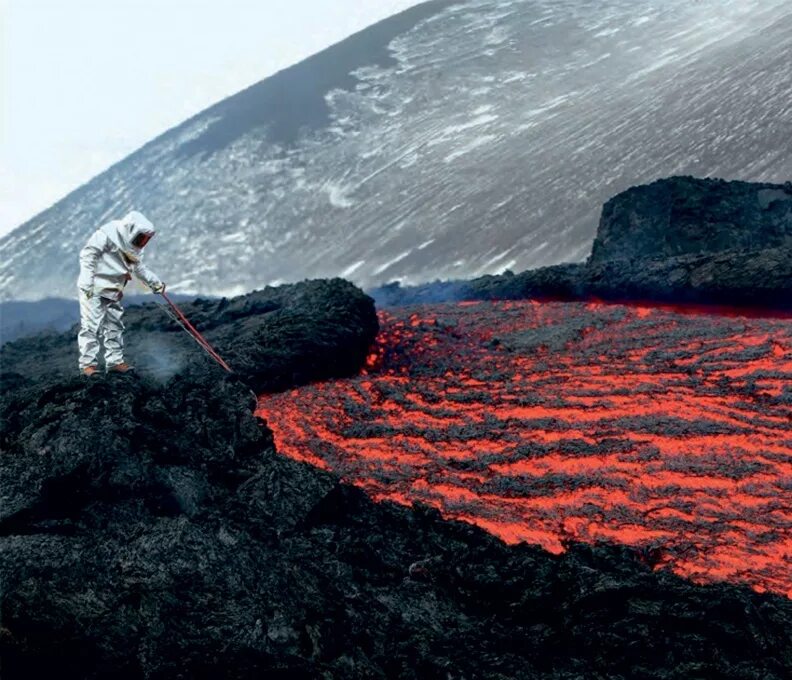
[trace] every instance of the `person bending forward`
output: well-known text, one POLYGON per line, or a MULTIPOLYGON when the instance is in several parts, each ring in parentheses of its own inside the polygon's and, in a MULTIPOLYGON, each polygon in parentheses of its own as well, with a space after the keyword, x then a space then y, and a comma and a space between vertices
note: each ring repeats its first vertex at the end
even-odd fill
POLYGON ((100 349, 100 335, 104 346, 104 359, 107 371, 124 372, 133 369, 123 359, 123 309, 120 303, 124 288, 133 274, 155 293, 163 293, 166 285, 149 269, 141 262, 144 247, 156 233, 151 222, 140 212, 132 211, 120 220, 113 220, 98 228, 80 251, 80 272, 77 284, 81 319, 78 337, 79 357, 79 369, 87 376, 97 375, 100 349))

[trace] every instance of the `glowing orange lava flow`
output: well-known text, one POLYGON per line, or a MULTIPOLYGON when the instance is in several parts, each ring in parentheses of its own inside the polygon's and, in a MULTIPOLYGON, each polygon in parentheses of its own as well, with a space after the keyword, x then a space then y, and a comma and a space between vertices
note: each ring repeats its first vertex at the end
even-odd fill
POLYGON ((568 541, 615 541, 636 547, 656 567, 666 566, 696 582, 729 581, 792 596, 792 320, 687 314, 644 306, 519 301, 424 305, 380 311, 381 331, 363 374, 352 379, 326 382, 260 398, 258 413, 273 430, 279 452, 336 472, 344 479, 365 488, 373 497, 408 504, 418 501, 437 507, 445 516, 473 522, 509 542, 526 541, 560 553, 568 541))

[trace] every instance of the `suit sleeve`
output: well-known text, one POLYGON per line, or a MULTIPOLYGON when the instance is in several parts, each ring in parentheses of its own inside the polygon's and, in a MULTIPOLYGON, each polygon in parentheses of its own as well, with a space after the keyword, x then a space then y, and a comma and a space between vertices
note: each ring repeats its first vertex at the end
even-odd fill
POLYGON ((132 269, 136 276, 150 288, 155 288, 161 286, 162 282, 156 274, 155 274, 141 262, 138 262, 132 269))
POLYGON ((89 289, 93 288, 96 269, 98 260, 106 248, 107 242, 107 236, 102 232, 97 230, 89 239, 81 250, 79 255, 80 265, 80 273, 78 279, 78 288, 83 289, 89 289))

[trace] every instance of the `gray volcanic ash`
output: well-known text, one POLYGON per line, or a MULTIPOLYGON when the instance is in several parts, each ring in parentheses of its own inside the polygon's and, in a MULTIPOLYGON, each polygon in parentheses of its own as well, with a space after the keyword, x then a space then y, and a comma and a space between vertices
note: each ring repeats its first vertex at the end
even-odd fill
POLYGON ((167 132, 0 240, 0 299, 37 299, 73 287, 77 263, 70 257, 98 224, 131 208, 142 210, 162 229, 150 255, 154 270, 167 273, 173 291, 232 296, 267 283, 342 275, 367 288, 398 278, 404 283, 514 271, 584 258, 591 248, 600 204, 631 185, 678 173, 780 183, 792 177, 788 109, 792 80, 792 5, 786 0, 573 0, 468 0, 420 4, 221 102, 167 132))

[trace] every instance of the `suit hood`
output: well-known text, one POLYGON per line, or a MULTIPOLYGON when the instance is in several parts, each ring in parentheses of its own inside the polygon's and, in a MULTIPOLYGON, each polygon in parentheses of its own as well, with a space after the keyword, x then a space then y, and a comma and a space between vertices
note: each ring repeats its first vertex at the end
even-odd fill
POLYGON ((134 245, 133 241, 141 232, 153 236, 156 232, 152 223, 141 213, 137 211, 131 211, 122 219, 109 222, 103 229, 111 241, 133 262, 138 262, 142 256, 143 248, 134 245))

